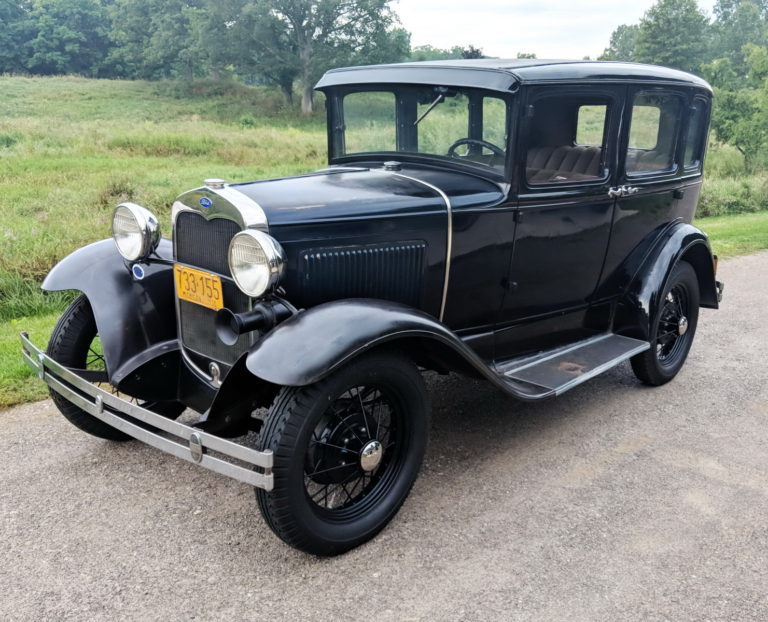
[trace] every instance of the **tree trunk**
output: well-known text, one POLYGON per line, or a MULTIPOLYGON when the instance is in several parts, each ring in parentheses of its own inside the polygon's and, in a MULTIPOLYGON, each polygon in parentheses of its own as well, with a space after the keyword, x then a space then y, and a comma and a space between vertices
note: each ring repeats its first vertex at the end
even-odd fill
POLYGON ((280 84, 280 88, 283 95, 286 103, 288 106, 292 106, 293 102, 293 82, 287 82, 287 81, 280 84))
POLYGON ((311 114, 313 111, 314 102, 313 99, 313 90, 312 85, 302 84, 302 98, 301 109, 303 114, 311 114))

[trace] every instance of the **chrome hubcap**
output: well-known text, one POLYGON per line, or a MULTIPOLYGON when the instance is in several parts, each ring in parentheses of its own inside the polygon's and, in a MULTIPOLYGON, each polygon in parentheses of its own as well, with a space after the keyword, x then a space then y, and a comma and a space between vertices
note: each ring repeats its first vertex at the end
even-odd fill
POLYGON ((678 329, 679 335, 683 335, 687 332, 688 326, 688 321, 686 317, 682 316, 679 321, 678 324, 678 329))
POLYGON ((364 471, 369 472, 375 469, 380 463, 383 456, 383 448, 381 443, 377 440, 372 440, 365 445, 362 450, 360 456, 360 466, 364 471))

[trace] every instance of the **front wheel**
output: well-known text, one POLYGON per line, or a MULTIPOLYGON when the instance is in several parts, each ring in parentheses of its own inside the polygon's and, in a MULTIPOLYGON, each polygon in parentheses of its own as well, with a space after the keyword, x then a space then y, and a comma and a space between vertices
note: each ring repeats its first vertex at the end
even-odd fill
POLYGON ((667 382, 674 378, 683 366, 693 341, 697 325, 700 298, 698 280, 694 269, 688 262, 680 261, 673 269, 663 293, 662 299, 651 326, 651 348, 631 359, 632 368, 636 376, 644 383, 653 386, 658 386, 667 382))
POLYGON ((309 387, 282 387, 268 415, 261 435, 260 448, 274 451, 274 489, 270 492, 256 489, 258 505, 268 525, 286 543, 306 552, 319 555, 338 555, 374 537, 392 518, 405 500, 418 474, 426 446, 430 408, 428 395, 419 371, 410 361, 393 354, 382 353, 366 355, 309 387))
MULTIPOLYGON (((88 300, 84 295, 79 295, 64 312, 52 333, 46 353, 54 360, 68 368, 102 372, 106 381, 106 365, 100 342, 92 309, 88 300)), ((51 388, 50 396, 59 410, 67 420, 80 429, 96 437, 114 441, 123 441, 130 440, 130 436, 94 417, 69 401, 51 388)), ((140 402, 141 406, 170 418, 176 418, 185 409, 181 403, 170 401, 161 402, 140 402)), ((101 382, 96 384, 119 395, 107 382, 101 382)))

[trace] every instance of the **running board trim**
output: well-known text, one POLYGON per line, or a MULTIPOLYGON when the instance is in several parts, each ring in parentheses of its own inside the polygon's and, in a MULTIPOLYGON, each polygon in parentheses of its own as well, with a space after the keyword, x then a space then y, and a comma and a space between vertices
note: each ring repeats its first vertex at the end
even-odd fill
POLYGON ((536 399, 560 395, 574 387, 614 367, 628 359, 650 348, 650 343, 611 333, 599 335, 593 338, 524 358, 497 365, 496 370, 502 378, 536 387, 539 391, 536 399))

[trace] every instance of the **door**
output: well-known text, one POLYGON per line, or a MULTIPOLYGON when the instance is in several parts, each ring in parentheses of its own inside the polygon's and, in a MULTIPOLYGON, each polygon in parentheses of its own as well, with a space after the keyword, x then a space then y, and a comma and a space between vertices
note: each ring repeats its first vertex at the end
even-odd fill
POLYGON ((599 281, 609 241, 615 200, 611 190, 614 179, 617 146, 615 139, 619 130, 625 87, 597 86, 587 87, 548 86, 532 89, 525 106, 520 147, 518 151, 520 188, 515 237, 505 297, 496 336, 496 359, 502 359, 528 349, 578 338, 584 328, 586 310, 599 281))
POLYGON ((690 99, 691 93, 681 88, 655 87, 635 87, 630 90, 625 117, 628 122, 622 141, 618 187, 622 190, 617 202, 612 235, 606 258, 606 263, 597 298, 608 299, 621 293, 663 229, 675 220, 691 221, 698 197, 701 180, 701 149, 701 128, 705 125, 707 100, 690 99), (689 142, 694 150, 690 152, 683 143, 683 126, 686 116, 690 116, 689 127, 694 130, 689 142))

